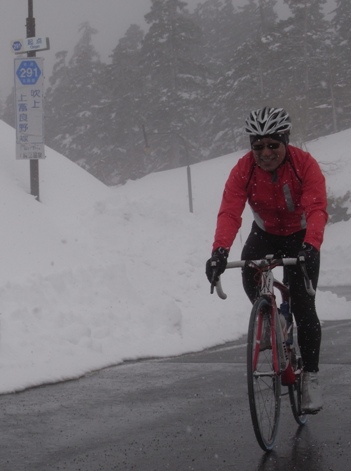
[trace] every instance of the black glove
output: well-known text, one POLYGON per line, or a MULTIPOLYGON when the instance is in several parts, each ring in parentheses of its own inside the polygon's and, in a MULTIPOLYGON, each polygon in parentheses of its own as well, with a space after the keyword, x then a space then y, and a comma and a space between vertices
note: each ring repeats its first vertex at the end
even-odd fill
POLYGON ((320 260, 320 254, 318 250, 310 244, 306 243, 302 243, 302 250, 299 252, 298 257, 304 257, 308 274, 312 279, 312 276, 316 273, 318 273, 320 260))
POLYGON ((220 275, 224 272, 226 268, 229 251, 224 248, 220 247, 212 252, 212 256, 206 263, 206 275, 210 283, 218 281, 220 275))

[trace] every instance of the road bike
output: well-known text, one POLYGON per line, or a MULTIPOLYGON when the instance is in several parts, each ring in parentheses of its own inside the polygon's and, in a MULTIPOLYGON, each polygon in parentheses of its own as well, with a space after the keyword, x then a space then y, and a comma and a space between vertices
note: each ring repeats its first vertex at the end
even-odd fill
MULTIPOLYGON (((256 438, 261 448, 265 451, 272 451, 277 435, 280 418, 281 401, 282 395, 288 395, 293 415, 297 424, 304 425, 307 419, 301 408, 302 374, 302 363, 297 344, 294 340, 294 326, 289 289, 288 285, 277 280, 273 274, 273 269, 277 267, 286 267, 290 265, 299 265, 303 273, 307 292, 313 297, 315 293, 307 273, 304 257, 292 258, 275 258, 271 255, 267 255, 264 259, 227 262, 227 268, 240 268, 248 266, 257 270, 259 295, 252 308, 249 323, 247 341, 247 374, 248 390, 251 418, 256 438), (281 304, 278 308, 275 292, 275 288, 281 295, 281 304), (287 392, 282 393, 282 386, 287 388, 287 392)), ((216 288, 218 296, 223 299, 228 298, 222 288, 220 276, 217 282, 211 283, 211 292, 216 288)))

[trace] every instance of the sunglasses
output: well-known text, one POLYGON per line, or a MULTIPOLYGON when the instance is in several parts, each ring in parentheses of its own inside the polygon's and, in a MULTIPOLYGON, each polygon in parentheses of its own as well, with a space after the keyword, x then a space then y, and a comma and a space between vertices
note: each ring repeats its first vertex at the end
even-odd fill
POLYGON ((266 147, 271 150, 275 150, 279 148, 281 143, 269 143, 267 144, 252 144, 251 148, 252 148, 253 151, 262 151, 266 147))

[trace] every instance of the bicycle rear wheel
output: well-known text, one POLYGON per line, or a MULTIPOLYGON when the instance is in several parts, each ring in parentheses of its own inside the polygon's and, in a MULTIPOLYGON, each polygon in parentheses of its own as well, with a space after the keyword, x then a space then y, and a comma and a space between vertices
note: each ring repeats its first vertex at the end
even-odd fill
MULTIPOLYGON (((293 364, 295 370, 296 379, 294 384, 288 386, 289 395, 290 403, 293 415, 296 422, 300 425, 304 425, 307 420, 307 416, 301 413, 301 407, 302 385, 302 377, 301 373, 302 369, 302 361, 301 357, 297 357, 295 361, 291 363, 296 363, 295 365, 293 364)), ((296 355, 296 351, 293 351, 292 354, 296 355)))
MULTIPOLYGON (((252 309, 250 319, 248 333, 247 358, 247 372, 248 390, 250 409, 252 422, 256 438, 261 448, 265 451, 269 451, 273 448, 278 429, 280 415, 281 393, 281 380, 279 375, 274 372, 273 364, 273 348, 263 348, 268 345, 261 345, 268 337, 264 335, 267 327, 271 333, 271 306, 267 299, 261 297, 255 303, 252 309)), ((279 352, 275 348, 274 352, 279 352)))

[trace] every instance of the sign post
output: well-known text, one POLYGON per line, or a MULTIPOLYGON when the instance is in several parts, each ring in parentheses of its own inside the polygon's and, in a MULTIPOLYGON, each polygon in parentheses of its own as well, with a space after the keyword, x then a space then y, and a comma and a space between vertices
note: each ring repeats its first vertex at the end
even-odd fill
POLYGON ((15 96, 16 134, 16 158, 30 161, 30 179, 31 193, 39 202, 39 159, 45 158, 43 101, 44 95, 43 84, 44 80, 43 67, 43 59, 36 57, 36 51, 48 50, 50 48, 49 43, 49 38, 35 37, 35 19, 33 13, 33 0, 28 0, 28 15, 26 25, 26 39, 18 39, 11 42, 12 51, 16 54, 20 54, 27 53, 27 59, 15 59, 15 96))
MULTIPOLYGON (((39 202, 39 163, 38 159, 30 159, 30 175, 31 189, 31 193, 39 202)), ((26 26, 26 34, 27 38, 35 37, 35 20, 33 12, 33 0, 28 0, 28 14, 26 26)), ((36 55, 35 51, 27 52, 27 57, 35 57, 36 55)))

